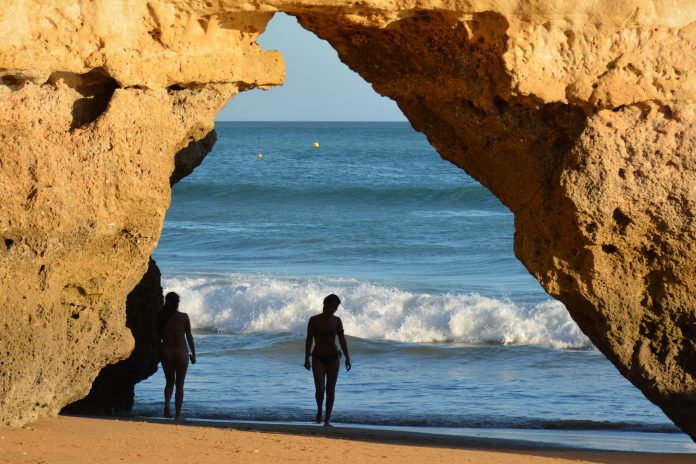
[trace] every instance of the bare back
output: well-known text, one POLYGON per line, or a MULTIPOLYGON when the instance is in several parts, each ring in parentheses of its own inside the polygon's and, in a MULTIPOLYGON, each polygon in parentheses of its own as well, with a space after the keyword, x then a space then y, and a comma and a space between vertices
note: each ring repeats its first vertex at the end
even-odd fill
POLYGON ((163 335, 162 344, 167 347, 172 348, 176 348, 187 347, 186 342, 186 338, 187 332, 190 332, 190 324, 188 316, 186 313, 177 312, 171 316, 164 328, 163 335))
POLYGON ((165 405, 164 414, 166 418, 170 416, 169 404, 174 386, 176 385, 176 418, 180 419, 183 400, 183 387, 190 358, 192 363, 196 363, 195 351, 190 322, 188 315, 177 311, 169 317, 161 333, 162 341, 160 348, 160 358, 167 382, 165 389, 165 405))

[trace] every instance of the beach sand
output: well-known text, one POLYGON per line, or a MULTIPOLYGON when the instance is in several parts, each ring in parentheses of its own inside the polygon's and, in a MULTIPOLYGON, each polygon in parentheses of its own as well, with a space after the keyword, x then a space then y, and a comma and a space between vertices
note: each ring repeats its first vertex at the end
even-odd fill
POLYGON ((544 464, 557 463, 676 464, 696 462, 696 456, 679 454, 653 454, 589 451, 533 446, 521 442, 422 435, 337 427, 330 430, 317 426, 258 424, 176 424, 172 422, 83 418, 79 417, 48 418, 22 428, 0 427, 0 463, 69 463, 73 464, 114 463, 276 463, 333 462, 366 464, 371 463, 439 463, 544 464))

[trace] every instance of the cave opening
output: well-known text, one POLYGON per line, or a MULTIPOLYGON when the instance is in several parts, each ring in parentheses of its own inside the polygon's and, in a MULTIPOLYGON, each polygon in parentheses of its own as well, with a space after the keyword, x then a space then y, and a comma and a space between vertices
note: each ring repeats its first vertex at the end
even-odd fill
MULTIPOLYGON (((354 370, 340 373, 334 416, 335 422, 397 426, 535 429, 590 429, 609 426, 617 429, 674 430, 672 424, 613 368, 578 329, 561 303, 551 300, 513 255, 514 216, 492 194, 461 170, 440 158, 422 134, 415 132, 393 104, 374 93, 365 101, 367 83, 340 62, 331 47, 300 27, 291 16, 277 14, 259 41, 265 49, 279 49, 287 61, 287 85, 264 92, 248 91, 233 98, 216 123, 217 143, 201 166, 174 186, 172 201, 155 258, 161 269, 164 291, 178 291, 195 327, 199 364, 189 368, 184 409, 189 417, 275 421, 305 421, 314 416, 312 377, 301 367, 306 319, 320 310, 322 296, 335 292, 344 300, 339 312, 348 333, 354 370)), ((135 413, 145 415, 160 415, 163 380, 162 370, 136 387, 135 413)))

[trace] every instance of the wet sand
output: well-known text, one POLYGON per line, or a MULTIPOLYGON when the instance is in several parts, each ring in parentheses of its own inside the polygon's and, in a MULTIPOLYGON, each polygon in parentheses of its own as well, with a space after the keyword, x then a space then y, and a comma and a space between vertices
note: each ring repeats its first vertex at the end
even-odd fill
POLYGON ((413 464, 424 463, 548 464, 552 463, 683 464, 696 462, 696 455, 585 451, 519 441, 406 433, 367 429, 337 427, 329 429, 316 426, 265 424, 226 424, 203 422, 176 424, 170 421, 101 419, 74 417, 59 417, 52 419, 45 419, 23 428, 0 427, 0 463, 90 463, 225 463, 302 463, 306 462, 383 463, 413 464))

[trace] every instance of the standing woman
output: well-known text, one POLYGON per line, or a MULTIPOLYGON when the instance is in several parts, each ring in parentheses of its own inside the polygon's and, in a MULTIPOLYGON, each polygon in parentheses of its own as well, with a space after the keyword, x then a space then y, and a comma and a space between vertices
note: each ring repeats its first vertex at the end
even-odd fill
POLYGON ((324 425, 329 427, 335 394, 335 388, 340 367, 340 353, 335 344, 335 339, 338 335, 339 342, 346 359, 345 364, 347 372, 351 369, 351 364, 341 319, 333 315, 340 304, 340 298, 333 293, 324 298, 322 313, 311 317, 308 324, 305 352, 305 360, 304 367, 308 370, 312 368, 315 386, 315 395, 317 406, 316 424, 322 422, 322 406, 324 398, 324 392, 326 392, 326 412, 324 418, 324 425), (314 341, 314 351, 310 352, 314 341), (312 359, 310 364, 310 354, 312 359))
POLYGON ((184 393, 183 387, 189 360, 194 364, 196 363, 195 349, 188 315, 178 311, 179 303, 179 294, 170 291, 165 298, 165 304, 158 315, 157 328, 161 342, 160 349, 160 357, 166 380, 164 394, 165 398, 164 417, 171 417, 170 408, 170 402, 174 387, 176 385, 175 408, 175 420, 181 419, 181 411, 184 393))

